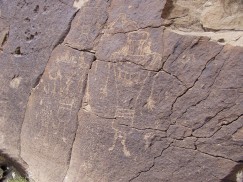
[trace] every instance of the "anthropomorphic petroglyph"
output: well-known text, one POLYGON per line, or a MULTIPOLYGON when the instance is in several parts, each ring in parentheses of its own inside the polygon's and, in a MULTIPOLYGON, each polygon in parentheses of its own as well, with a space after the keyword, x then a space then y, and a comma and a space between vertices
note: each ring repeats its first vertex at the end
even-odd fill
POLYGON ((113 120, 112 125, 112 129, 113 129, 115 133, 114 134, 113 145, 107 150, 112 151, 115 149, 115 148, 117 144, 117 142, 121 141, 120 142, 123 148, 122 149, 123 152, 126 157, 130 157, 131 155, 131 154, 126 145, 126 139, 127 135, 126 132, 123 131, 118 128, 120 127, 115 126, 115 122, 113 120))
POLYGON ((162 64, 162 55, 158 53, 152 51, 151 48, 152 44, 150 39, 150 35, 148 32, 144 31, 135 31, 137 32, 133 32, 127 33, 127 42, 124 47, 123 47, 118 51, 113 53, 111 56, 110 60, 115 61, 125 62, 129 62, 140 65, 144 68, 146 69, 153 70, 157 70, 162 64))

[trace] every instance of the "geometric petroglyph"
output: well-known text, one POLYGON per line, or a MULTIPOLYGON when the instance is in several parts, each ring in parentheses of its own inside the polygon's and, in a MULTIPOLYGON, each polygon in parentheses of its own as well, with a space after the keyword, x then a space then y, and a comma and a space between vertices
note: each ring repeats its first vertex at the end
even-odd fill
POLYGON ((141 72, 129 72, 129 71, 119 67, 117 67, 116 71, 116 75, 117 81, 119 81, 126 85, 131 86, 135 84, 137 84, 141 83, 140 76, 141 72))
MULTIPOLYGON (((70 120, 71 116, 72 108, 74 104, 74 99, 71 99, 71 103, 70 101, 68 102, 62 102, 58 103, 60 104, 58 108, 57 117, 60 122, 68 122, 70 120)), ((70 99, 66 99, 67 101, 70 99)))
POLYGON ((115 69, 115 76, 117 83, 122 84, 125 86, 127 86, 131 87, 135 85, 140 85, 144 82, 147 77, 147 74, 142 71, 141 70, 138 66, 132 65, 132 63, 128 62, 127 63, 123 63, 119 62, 120 63, 116 63, 117 65, 115 69))
POLYGON ((115 117, 117 117, 118 119, 118 117, 126 119, 130 119, 134 118, 135 110, 128 109, 118 108, 117 108, 115 113, 115 117))
POLYGON ((78 63, 77 57, 73 56, 68 53, 65 54, 60 56, 56 59, 55 58, 55 62, 60 63, 64 63, 68 64, 72 66, 75 64, 79 64, 78 63))

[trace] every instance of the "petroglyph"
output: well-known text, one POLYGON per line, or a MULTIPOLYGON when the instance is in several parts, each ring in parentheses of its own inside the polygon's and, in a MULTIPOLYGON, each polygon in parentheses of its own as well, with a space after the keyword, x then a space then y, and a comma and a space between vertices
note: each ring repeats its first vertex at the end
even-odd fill
POLYGON ((81 28, 80 31, 80 36, 81 36, 83 41, 89 41, 90 35, 94 29, 95 28, 89 25, 91 24, 95 24, 97 23, 95 19, 93 18, 93 14, 97 14, 98 17, 97 11, 98 13, 98 7, 90 7, 86 6, 82 9, 83 13, 82 20, 83 20, 80 27, 81 28))
POLYGON ((112 151, 113 151, 116 146, 116 143, 120 140, 121 143, 123 147, 123 149, 122 149, 124 154, 126 157, 130 157, 131 155, 131 154, 126 145, 126 133, 120 130, 116 127, 114 123, 116 121, 113 121, 112 124, 112 128, 115 132, 114 136, 113 145, 107 150, 112 151))
POLYGON ((137 67, 132 66, 131 63, 116 63, 115 72, 116 89, 117 95, 119 97, 116 98, 117 102, 116 106, 115 117, 120 118, 122 118, 123 122, 132 126, 133 126, 134 119, 136 111, 135 110, 136 104, 137 106, 137 101, 142 91, 143 87, 143 85, 148 77, 149 77, 149 72, 145 71, 141 71, 137 65, 137 67))
POLYGON ((154 93, 154 89, 155 85, 153 84, 155 84, 155 80, 153 80, 152 83, 151 87, 151 91, 150 95, 147 100, 145 105, 143 106, 146 107, 148 110, 153 111, 155 109, 156 105, 156 98, 153 98, 157 96, 152 96, 156 93, 154 93))
POLYGON ((121 117, 126 119, 130 119, 134 118, 135 111, 130 109, 117 108, 116 110, 115 117, 121 117))
POLYGON ((79 63, 75 57, 70 55, 70 56, 66 54, 66 55, 59 57, 52 63, 56 66, 54 66, 49 70, 48 71, 48 75, 49 81, 44 83, 44 90, 46 93, 47 94, 53 94, 68 95, 68 94, 70 90, 73 85, 77 84, 75 81, 75 77, 77 76, 77 72, 73 72, 67 73, 68 68, 72 69, 81 69, 81 67, 83 66, 80 62, 79 63))
POLYGON ((90 94, 89 87, 89 83, 88 81, 86 88, 86 92, 83 98, 82 107, 83 110, 87 112, 91 112, 92 109, 91 108, 90 103, 89 105, 90 101, 90 94))
MULTIPOLYGON (((108 63, 108 76, 106 78, 106 82, 105 80, 104 87, 103 85, 100 89, 100 93, 104 96, 102 97, 107 97, 108 95, 108 85, 110 77, 110 73, 112 70, 111 64, 113 63, 108 63)), ((97 65, 96 63, 95 72, 97 71, 97 65)))
POLYGON ((150 97, 149 97, 147 101, 147 104, 145 105, 147 108, 147 109, 152 111, 155 107, 156 102, 150 97))
POLYGON ((65 122, 69 123, 70 118, 71 120, 71 115, 72 109, 74 105, 74 101, 75 103, 74 99, 70 99, 72 100, 67 100, 69 101, 68 103, 60 102, 60 105, 58 109, 57 116, 58 120, 61 122, 65 122))
MULTIPOLYGON (((87 78, 87 73, 93 60, 93 54, 80 52, 64 46, 58 46, 53 52, 49 62, 43 75, 38 87, 34 91, 30 98, 30 102, 34 107, 39 109, 33 111, 31 108, 26 113, 25 124, 23 125, 23 129, 32 138, 27 141, 23 141, 25 144, 22 150, 28 151, 30 147, 28 146, 35 146, 36 149, 40 149, 41 153, 48 156, 54 160, 59 160, 62 164, 67 162, 69 159, 69 154, 71 147, 77 128, 77 118, 76 116, 78 112, 80 103, 83 96, 83 88, 84 82, 87 78), (28 130, 30 125, 35 129, 28 130), (56 155, 62 151, 60 155, 56 155)), ((27 159, 35 164, 35 159, 27 159)))
POLYGON ((162 55, 158 53, 151 50, 152 43, 150 39, 150 35, 149 32, 139 30, 134 32, 127 33, 127 42, 119 51, 115 52, 111 55, 110 60, 114 61, 127 62, 132 62, 136 64, 140 65, 145 68, 151 70, 158 70, 162 65, 162 55))
POLYGON ((116 67, 115 72, 116 79, 118 82, 128 86, 133 86, 137 84, 139 84, 144 81, 145 78, 143 77, 142 72, 136 69, 132 68, 132 64, 128 62, 127 64, 118 63, 116 67))
MULTIPOLYGON (((48 130, 49 126, 50 126, 48 121, 53 120, 52 123, 51 128, 57 132, 56 134, 61 133, 62 136, 66 136, 64 134, 65 129, 74 117, 72 116, 73 108, 77 108, 77 102, 78 102, 77 98, 72 98, 72 92, 70 92, 70 89, 77 89, 80 85, 84 79, 82 75, 78 76, 78 72, 82 69, 83 63, 79 62, 80 56, 73 56, 71 51, 61 56, 56 57, 51 64, 54 65, 51 69, 46 69, 48 70, 46 74, 49 76, 44 80, 42 80, 41 85, 43 85, 46 99, 45 100, 41 99, 41 105, 42 107, 39 113, 43 113, 41 115, 36 112, 36 118, 42 123, 40 128, 47 128, 42 131, 48 130), (52 111, 47 104, 47 99, 54 100, 55 103, 56 97, 59 97, 56 107, 56 111, 52 111), (47 114, 51 118, 42 118, 47 114), (70 69, 74 71, 71 72, 67 71, 70 69), (53 99, 51 96, 55 96, 53 99)), ((83 59, 85 58, 80 57, 83 59)))
MULTIPOLYGON (((219 0, 200 0, 196 1, 174 0, 70 0, 44 1, 32 0, 0 1, 1 12, 0 23, 0 123, 0 147, 14 149, 27 164, 35 181, 46 182, 89 182, 128 181, 132 182, 151 181, 220 181, 242 157, 242 106, 242 72, 241 68, 242 48, 228 45, 220 45, 206 37, 197 37, 203 35, 209 35, 207 28, 214 28, 216 32, 211 33, 219 43, 228 43, 226 33, 236 34, 230 40, 241 40, 240 32, 232 31, 240 28, 240 6, 227 0, 228 10, 217 8, 219 0), (190 32, 190 28, 199 27, 198 31, 204 29, 204 34, 190 32), (217 6, 203 15, 205 2, 210 9, 217 6), (185 28, 189 33, 180 34, 185 28), (223 27, 222 33, 217 27, 223 27), (228 33, 228 28, 233 30, 228 33), (215 18, 221 21, 215 22, 215 18), (235 20, 230 19, 237 16, 235 20)), ((233 0, 239 2, 243 0, 233 0)))
POLYGON ((80 50, 84 50, 93 49, 95 40, 98 39, 99 35, 101 32, 103 27, 106 22, 108 17, 107 16, 106 9, 109 4, 109 2, 101 0, 88 1, 84 0, 80 0, 76 2, 74 2, 74 6, 78 8, 82 7, 81 8, 78 12, 74 19, 72 23, 71 28, 64 42, 71 47, 72 47, 76 48, 80 50))
POLYGON ((116 20, 109 24, 107 31, 106 29, 107 33, 114 33, 127 31, 136 30, 138 29, 138 26, 136 22, 129 19, 128 19, 126 14, 121 13, 116 20))

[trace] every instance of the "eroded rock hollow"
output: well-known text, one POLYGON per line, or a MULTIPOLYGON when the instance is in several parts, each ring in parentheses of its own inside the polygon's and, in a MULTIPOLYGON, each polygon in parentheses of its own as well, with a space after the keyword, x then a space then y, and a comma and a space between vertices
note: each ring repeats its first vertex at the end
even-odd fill
MULTIPOLYGON (((176 0, 64 0, 0 0, 0 125, 0 149, 23 162, 31 179, 37 182, 148 182, 199 182, 203 181, 214 182, 223 180, 243 159, 243 10, 243 2, 239 0, 207 0, 192 1, 176 0)), ((236 180, 236 176, 231 176, 231 180, 236 180)))

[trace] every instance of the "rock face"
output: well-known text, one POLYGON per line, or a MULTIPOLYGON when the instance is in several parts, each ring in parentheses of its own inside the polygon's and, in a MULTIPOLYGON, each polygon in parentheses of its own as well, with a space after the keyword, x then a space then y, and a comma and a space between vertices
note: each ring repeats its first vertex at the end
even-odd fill
POLYGON ((191 31, 191 29, 198 31, 205 29, 216 30, 243 30, 243 0, 200 0, 196 1, 178 0, 175 1, 171 0, 167 0, 166 8, 163 10, 162 17, 173 23, 172 27, 182 29, 186 31, 191 31))
POLYGON ((243 1, 207 1, 201 0, 187 5, 189 1, 155 0, 78 0, 48 0, 44 1, 30 0, 18 0, 12 1, 0 0, 1 11, 0 16, 0 86, 0 105, 1 109, 0 120, 0 148, 23 161, 27 164, 30 177, 37 182, 115 182, 135 181, 139 182, 180 181, 184 182, 219 181, 226 177, 230 172, 243 158, 243 50, 241 42, 243 35, 242 11, 243 1), (236 37, 222 40, 222 36, 232 34, 233 30, 236 37), (224 13, 225 6, 230 11, 230 15, 224 13), (201 13, 194 17, 196 12, 201 13), (216 30, 220 32, 207 32, 216 30), (239 46, 234 46, 235 41, 239 46))

